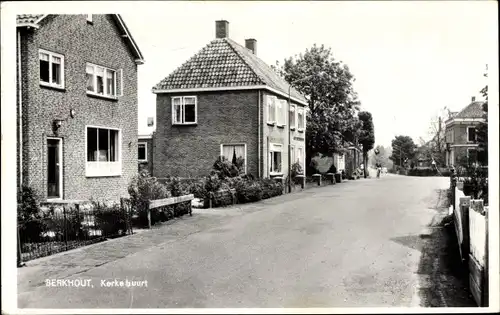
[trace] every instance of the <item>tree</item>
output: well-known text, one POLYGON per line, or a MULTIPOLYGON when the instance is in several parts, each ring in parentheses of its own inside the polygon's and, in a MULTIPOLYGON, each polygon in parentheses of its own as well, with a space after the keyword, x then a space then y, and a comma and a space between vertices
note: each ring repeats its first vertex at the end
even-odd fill
POLYGON ((432 120, 429 128, 429 132, 432 138, 425 146, 428 151, 425 155, 435 161, 437 165, 444 165, 445 163, 446 150, 445 129, 445 124, 441 116, 437 116, 432 120))
POLYGON ((358 118, 362 123, 362 127, 360 131, 359 139, 359 143, 363 146, 363 155, 364 173, 364 177, 367 178, 367 167, 368 153, 374 146, 375 141, 374 128, 373 121, 371 113, 366 111, 358 112, 358 118))
MULTIPOLYGON (((477 140, 479 145, 478 146, 478 163, 484 166, 488 166, 488 84, 480 91, 485 99, 483 106, 483 117, 485 121, 480 123, 476 129, 477 140)), ((486 77, 489 75, 485 72, 484 76, 486 77)))
POLYGON ((412 138, 408 136, 396 136, 392 141, 392 154, 390 158, 394 163, 396 165, 403 166, 405 163, 405 161, 411 161, 415 157, 416 153, 416 149, 417 147, 412 138))
POLYGON ((389 169, 393 167, 393 163, 389 158, 391 154, 391 148, 389 147, 385 147, 381 145, 377 145, 373 151, 372 150, 371 152, 370 161, 369 165, 375 166, 378 164, 389 169), (377 153, 376 155, 374 151, 378 151, 378 155, 377 153))
POLYGON ((281 76, 308 99, 306 139, 306 166, 310 165, 311 159, 319 153, 331 157, 335 153, 342 152, 349 138, 356 139, 356 131, 360 124, 355 120, 359 104, 356 93, 353 88, 354 77, 347 66, 341 62, 335 60, 330 49, 322 46, 313 45, 311 49, 306 49, 305 53, 284 60, 284 64, 280 66, 279 61, 274 68, 281 76))

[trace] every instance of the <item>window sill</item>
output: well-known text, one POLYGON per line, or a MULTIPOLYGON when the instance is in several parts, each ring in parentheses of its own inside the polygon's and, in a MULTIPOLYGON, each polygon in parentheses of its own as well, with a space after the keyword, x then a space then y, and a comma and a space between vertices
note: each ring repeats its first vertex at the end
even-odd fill
POLYGON ((277 125, 278 128, 284 129, 285 125, 277 125))
POLYGON ((64 86, 58 85, 54 85, 47 83, 43 82, 39 82, 40 86, 40 87, 50 89, 61 91, 61 92, 65 92, 66 90, 64 86))
POLYGON ((197 124, 197 122, 193 122, 195 123, 172 123, 172 126, 196 126, 197 124))
POLYGON ((138 160, 139 163, 146 163, 149 161, 147 160, 138 160))
POLYGON ((88 91, 86 92, 87 96, 97 98, 104 99, 112 101, 117 101, 118 99, 117 97, 113 97, 99 94, 95 93, 93 93, 88 91))
POLYGON ((283 172, 270 172, 269 175, 272 176, 283 176, 283 172))
POLYGON ((267 125, 271 126, 275 126, 277 124, 274 122, 267 122, 267 125))
POLYGON ((297 131, 303 133, 304 131, 304 129, 302 128, 298 128, 297 131))
POLYGON ((294 127, 290 127, 291 132, 292 131, 295 131, 297 129, 294 127))

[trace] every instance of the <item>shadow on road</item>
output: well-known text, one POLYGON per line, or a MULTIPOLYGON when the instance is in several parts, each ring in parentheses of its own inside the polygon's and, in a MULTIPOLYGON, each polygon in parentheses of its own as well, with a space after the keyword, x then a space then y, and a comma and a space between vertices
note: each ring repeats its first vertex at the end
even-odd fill
POLYGON ((448 200, 448 190, 437 190, 438 198, 435 206, 430 208, 436 210, 437 212, 428 228, 429 233, 418 235, 421 254, 418 271, 420 286, 419 290, 420 302, 422 307, 477 307, 472 297, 468 288, 468 277, 465 266, 461 262, 458 246, 458 242, 456 237, 452 218, 448 214, 449 201, 448 200))

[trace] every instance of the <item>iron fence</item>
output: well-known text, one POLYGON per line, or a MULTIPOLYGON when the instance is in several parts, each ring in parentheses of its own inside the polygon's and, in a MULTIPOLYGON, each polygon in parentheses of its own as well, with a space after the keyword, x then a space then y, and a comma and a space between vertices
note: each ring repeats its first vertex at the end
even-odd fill
POLYGON ((28 218, 18 219, 18 264, 26 261, 102 241, 111 238, 127 235, 133 233, 131 221, 132 214, 130 204, 127 200, 121 200, 119 205, 109 206, 95 202, 92 207, 83 207, 79 205, 55 205, 28 218))

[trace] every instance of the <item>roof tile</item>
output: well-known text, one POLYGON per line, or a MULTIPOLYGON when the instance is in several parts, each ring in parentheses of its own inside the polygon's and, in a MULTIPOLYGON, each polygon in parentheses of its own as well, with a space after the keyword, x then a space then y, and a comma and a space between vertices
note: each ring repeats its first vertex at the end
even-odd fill
MULTIPOLYGON (((282 78, 270 67, 248 49, 227 38, 213 40, 192 57, 156 85, 153 90, 165 90, 193 88, 228 87, 249 86, 266 85, 283 93, 288 93, 288 83, 282 78)), ((306 102, 305 97, 293 88, 291 88, 291 96, 306 102)))
POLYGON ((40 18, 45 15, 41 14, 19 14, 21 15, 17 15, 16 20, 17 24, 34 23, 40 18))
POLYGON ((466 107, 456 115, 455 114, 454 118, 483 118, 484 111, 483 110, 483 106, 484 102, 479 101, 477 102, 473 102, 466 107))

